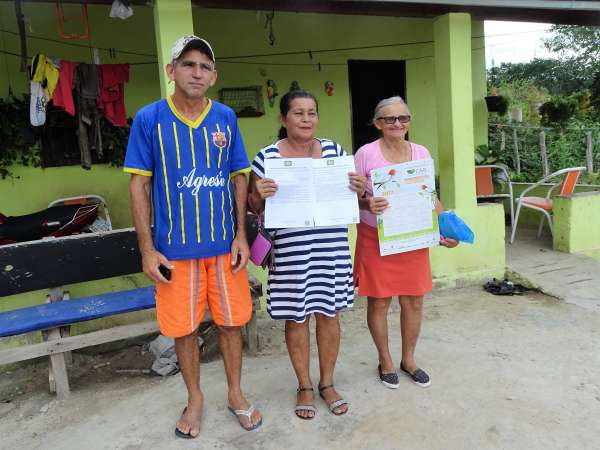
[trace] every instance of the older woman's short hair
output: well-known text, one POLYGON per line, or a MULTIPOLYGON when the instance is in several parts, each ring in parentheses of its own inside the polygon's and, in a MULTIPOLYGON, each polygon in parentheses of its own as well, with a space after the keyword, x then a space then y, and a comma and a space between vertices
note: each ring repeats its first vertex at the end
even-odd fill
POLYGON ((410 112, 408 106, 402 97, 398 96, 395 96, 383 99, 379 102, 375 108, 374 114, 372 120, 373 124, 377 118, 380 117, 381 112, 385 107, 396 104, 400 104, 405 106, 410 116, 410 112))

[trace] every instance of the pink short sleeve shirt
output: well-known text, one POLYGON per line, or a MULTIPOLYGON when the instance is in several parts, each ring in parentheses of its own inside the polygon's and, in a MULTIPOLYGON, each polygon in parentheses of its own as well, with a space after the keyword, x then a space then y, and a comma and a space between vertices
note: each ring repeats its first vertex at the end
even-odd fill
MULTIPOLYGON (((367 177, 367 193, 372 196, 372 189, 370 171, 375 169, 395 164, 386 160, 382 153, 380 143, 380 138, 359 148, 355 155, 355 164, 357 173, 367 177)), ((412 160, 424 159, 431 158, 429 151, 423 146, 414 143, 410 143, 412 151, 412 160)), ((377 227, 376 215, 366 210, 361 209, 360 214, 361 222, 373 227, 377 227)))

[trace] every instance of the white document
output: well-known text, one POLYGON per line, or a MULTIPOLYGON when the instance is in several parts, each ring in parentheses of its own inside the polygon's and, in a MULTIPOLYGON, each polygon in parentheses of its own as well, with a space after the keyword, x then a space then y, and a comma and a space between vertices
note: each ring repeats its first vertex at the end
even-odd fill
POLYGON ((265 214, 265 228, 287 228, 342 225, 359 222, 359 211, 357 194, 350 190, 348 173, 355 171, 354 159, 351 155, 341 157, 316 159, 308 158, 265 158, 265 177, 273 179, 279 187, 275 195, 266 199, 265 214))
POLYGON ((373 193, 374 197, 385 197, 389 203, 389 207, 378 217, 377 222, 380 250, 382 256, 429 247, 439 243, 439 230, 435 208, 436 193, 435 186, 435 176, 433 160, 429 159, 423 159, 372 170, 371 174, 373 193))

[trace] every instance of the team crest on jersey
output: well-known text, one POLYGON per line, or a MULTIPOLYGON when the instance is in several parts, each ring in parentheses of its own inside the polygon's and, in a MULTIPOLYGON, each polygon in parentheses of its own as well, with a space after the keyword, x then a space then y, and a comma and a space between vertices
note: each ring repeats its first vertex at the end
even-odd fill
POLYGON ((212 133, 212 138, 214 145, 220 148, 224 148, 226 146, 227 142, 225 133, 220 131, 218 131, 212 133))

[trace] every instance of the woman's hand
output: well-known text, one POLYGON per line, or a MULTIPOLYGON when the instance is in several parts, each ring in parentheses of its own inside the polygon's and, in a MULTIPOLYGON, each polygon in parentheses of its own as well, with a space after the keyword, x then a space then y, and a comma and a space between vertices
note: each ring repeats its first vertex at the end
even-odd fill
POLYGON ((448 248, 452 248, 456 247, 459 243, 458 241, 450 238, 445 238, 444 236, 440 236, 440 245, 441 245, 448 248))
POLYGON ((277 186, 274 180, 267 178, 263 178, 256 181, 256 188, 258 193, 263 200, 274 195, 277 190, 277 186))
POLYGON ((359 198, 363 196, 365 192, 367 184, 367 180, 366 177, 360 175, 355 172, 351 172, 347 175, 349 175, 349 182, 350 180, 349 188, 358 194, 359 198))
POLYGON ((378 215, 382 214, 387 207, 389 206, 389 202, 383 197, 368 197, 368 208, 371 213, 378 215))

